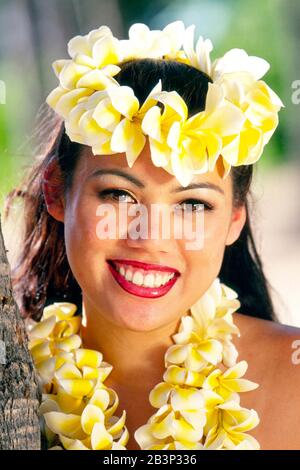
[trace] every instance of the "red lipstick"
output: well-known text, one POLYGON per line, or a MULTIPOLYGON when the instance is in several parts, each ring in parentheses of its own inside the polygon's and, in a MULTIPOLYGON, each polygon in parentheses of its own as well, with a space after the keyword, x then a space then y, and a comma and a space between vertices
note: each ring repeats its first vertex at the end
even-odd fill
POLYGON ((138 268, 146 270, 151 270, 175 273, 174 277, 170 279, 167 283, 159 287, 150 287, 140 286, 133 283, 125 279, 116 269, 113 261, 107 259, 108 267, 117 283, 127 292, 140 297, 149 298, 157 298, 162 296, 166 294, 173 286, 176 282, 180 274, 178 271, 173 268, 134 261, 129 260, 115 260, 114 261, 126 264, 129 264, 138 268), (130 261, 130 263, 126 262, 130 261))
POLYGON ((174 268, 168 266, 156 264, 147 263, 135 260, 127 259, 114 259, 110 260, 106 260, 109 262, 112 262, 130 265, 134 267, 139 268, 143 270, 150 270, 174 273, 180 274, 178 270, 174 268))

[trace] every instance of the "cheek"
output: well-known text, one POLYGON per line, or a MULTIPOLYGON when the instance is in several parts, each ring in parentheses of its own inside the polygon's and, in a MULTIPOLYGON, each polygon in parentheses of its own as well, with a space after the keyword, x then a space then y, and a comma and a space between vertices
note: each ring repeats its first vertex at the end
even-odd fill
POLYGON ((211 283, 218 275, 220 271, 224 254, 225 244, 229 221, 228 216, 220 211, 220 213, 204 217, 203 238, 203 246, 201 249, 193 250, 188 250, 182 246, 182 250, 186 261, 187 275, 185 278, 186 285, 191 291, 195 293, 196 297, 207 289, 211 283))
POLYGON ((99 238, 97 234, 97 225, 99 222, 99 217, 97 213, 98 204, 88 199, 79 201, 66 211, 65 224, 65 243, 68 260, 72 271, 77 281, 83 289, 85 285, 97 279, 101 273, 101 266, 104 267, 104 261, 114 241, 109 239, 104 240, 99 238))
POLYGON ((204 225, 203 251, 213 253, 220 250, 220 249, 224 249, 229 225, 229 214, 221 212, 218 215, 217 213, 211 217, 209 216, 205 218, 204 225))
POLYGON ((66 244, 76 247, 85 244, 85 248, 88 250, 90 246, 94 244, 96 240, 96 215, 95 211, 92 206, 83 201, 73 205, 67 212, 65 223, 65 230, 66 244))

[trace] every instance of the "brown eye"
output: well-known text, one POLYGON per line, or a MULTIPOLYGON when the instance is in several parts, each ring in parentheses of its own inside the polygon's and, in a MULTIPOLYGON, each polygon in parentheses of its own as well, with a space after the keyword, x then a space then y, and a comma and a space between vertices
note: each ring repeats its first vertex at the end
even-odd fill
POLYGON ((185 210, 195 212, 199 212, 203 210, 213 210, 213 206, 210 204, 202 200, 194 199, 187 199, 180 204, 188 208, 183 210, 185 210))
POLYGON ((136 202, 133 198, 127 191, 116 189, 107 189, 100 192, 99 193, 99 197, 104 200, 111 199, 115 200, 117 202, 130 202, 129 200, 127 201, 123 198, 127 196, 130 197, 133 202, 136 202))

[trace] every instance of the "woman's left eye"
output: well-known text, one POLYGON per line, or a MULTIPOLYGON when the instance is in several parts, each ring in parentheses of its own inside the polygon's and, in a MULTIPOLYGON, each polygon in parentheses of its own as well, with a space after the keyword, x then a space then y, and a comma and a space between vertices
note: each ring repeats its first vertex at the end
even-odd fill
POLYGON ((204 209, 205 210, 213 210, 213 206, 210 204, 201 200, 195 199, 187 199, 180 204, 185 205, 187 205, 188 208, 186 209, 189 211, 195 212, 199 212, 204 209), (194 210, 193 207, 196 207, 194 210))
POLYGON ((99 197, 102 199, 111 199, 117 202, 125 202, 127 201, 123 199, 121 199, 121 196, 123 196, 131 198, 132 201, 133 199, 133 197, 126 191, 118 189, 107 189, 98 193, 99 197))

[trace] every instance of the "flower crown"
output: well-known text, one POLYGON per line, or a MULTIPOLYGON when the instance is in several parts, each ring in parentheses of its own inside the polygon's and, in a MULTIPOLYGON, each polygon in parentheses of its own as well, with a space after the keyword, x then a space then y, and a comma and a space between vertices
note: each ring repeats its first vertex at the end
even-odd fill
POLYGON ((261 157, 264 147, 270 139, 278 124, 278 112, 284 105, 278 96, 261 78, 271 67, 265 59, 249 55, 242 49, 232 49, 223 56, 211 62, 210 53, 213 49, 212 42, 200 36, 194 47, 194 24, 186 28, 182 21, 176 21, 169 24, 162 30, 151 30, 144 24, 136 23, 129 28, 129 39, 121 40, 114 37, 109 27, 103 25, 84 36, 76 36, 68 42, 68 52, 71 59, 54 61, 52 66, 60 84, 47 96, 46 101, 65 121, 65 130, 71 141, 91 146, 94 155, 124 153, 131 168, 144 147, 148 136, 153 165, 164 169, 176 177, 182 186, 187 186, 195 174, 213 171, 217 160, 221 156, 224 168, 223 179, 227 176, 232 166, 253 164, 261 157), (208 86, 205 109, 189 118, 187 104, 176 91, 164 91, 160 80, 141 104, 131 87, 120 85, 113 77, 122 69, 117 65, 129 59, 151 58, 179 61, 196 68, 208 75, 212 81, 208 86))

